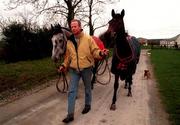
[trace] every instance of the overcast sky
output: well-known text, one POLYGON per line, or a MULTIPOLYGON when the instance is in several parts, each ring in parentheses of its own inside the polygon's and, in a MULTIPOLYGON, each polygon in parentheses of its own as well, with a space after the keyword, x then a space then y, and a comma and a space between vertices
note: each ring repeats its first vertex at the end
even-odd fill
POLYGON ((153 38, 168 38, 173 37, 179 34, 180 34, 180 0, 119 0, 121 1, 117 4, 113 6, 108 6, 107 10, 110 15, 112 9, 114 8, 116 12, 120 13, 122 9, 125 9, 125 14, 124 21, 126 29, 129 33, 138 37, 153 38))
MULTIPOLYGON (((115 8, 115 12, 120 13, 122 9, 125 9, 125 14, 124 21, 126 30, 128 31, 130 35, 133 35, 137 37, 152 38, 170 38, 180 34, 180 13, 179 15, 180 9, 180 0, 120 0, 120 2, 114 5, 107 5, 106 12, 107 17, 105 18, 111 19, 111 10, 115 8)), ((0 15, 4 14, 3 8, 4 9, 1 2, 4 0, 0 0, 0 11, 0 15)))

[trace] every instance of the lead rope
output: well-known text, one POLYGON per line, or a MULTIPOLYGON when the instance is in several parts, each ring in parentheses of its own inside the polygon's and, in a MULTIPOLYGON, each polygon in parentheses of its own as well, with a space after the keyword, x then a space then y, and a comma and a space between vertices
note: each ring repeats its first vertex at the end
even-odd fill
MULTIPOLYGON (((58 73, 58 79, 56 83, 56 88, 58 92, 63 93, 67 93, 69 87, 68 82, 66 76, 67 75, 63 72, 59 72, 61 73, 58 73)), ((55 68, 58 69, 59 67, 56 62, 55 64, 55 68)), ((62 56, 60 59, 60 62, 62 62, 62 56)))
POLYGON ((65 73, 61 72, 60 74, 59 72, 59 77, 56 83, 56 88, 58 92, 63 93, 67 93, 69 87, 68 82, 66 78, 66 77, 65 73), (61 82, 62 81, 64 82, 61 82), (61 83, 61 84, 60 85, 60 83, 61 83))
MULTIPOLYGON (((107 57, 100 62, 98 68, 97 69, 97 73, 96 71, 97 76, 100 76, 104 74, 107 69, 109 77, 109 78, 106 82, 102 82, 96 78, 96 82, 102 85, 106 85, 110 83, 111 79, 111 74, 108 62, 109 56, 109 54, 107 57), (99 72, 104 62, 105 62, 104 70, 100 73, 99 72)), ((110 47, 110 45, 105 48, 108 48, 109 50, 110 47)))
POLYGON ((96 71, 97 76, 102 76, 105 72, 107 69, 109 78, 106 82, 101 82, 100 80, 96 79, 96 82, 102 85, 106 85, 110 83, 111 79, 111 74, 110 69, 108 64, 108 60, 109 56, 107 57, 100 62, 98 68, 97 69, 97 73, 96 71), (101 70, 103 71, 99 73, 100 70, 104 63, 105 61, 105 65, 103 70, 101 70))

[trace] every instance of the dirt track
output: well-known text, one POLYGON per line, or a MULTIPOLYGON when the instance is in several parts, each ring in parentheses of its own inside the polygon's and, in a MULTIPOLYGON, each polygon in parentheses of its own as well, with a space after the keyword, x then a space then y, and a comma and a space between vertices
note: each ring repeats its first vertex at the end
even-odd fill
MULTIPOLYGON (((88 114, 82 115, 81 112, 83 108, 84 104, 83 85, 81 84, 80 86, 78 98, 76 102, 75 120, 69 125, 169 125, 168 116, 165 112, 163 108, 159 99, 159 94, 157 89, 155 80, 154 80, 151 68, 146 51, 142 50, 140 60, 136 73, 133 78, 134 79, 133 83, 132 90, 133 97, 126 97, 127 91, 123 87, 125 82, 120 82, 120 88, 118 92, 117 103, 117 108, 114 112, 109 109, 111 103, 113 91, 113 85, 114 79, 113 74, 111 81, 108 85, 104 86, 95 83, 95 87, 93 91, 93 95, 92 110, 88 114), (150 69, 151 75, 151 79, 144 79, 143 76, 144 69, 150 69)), ((55 86, 51 86, 38 92, 8 104, 0 107, 0 124, 3 125, 63 125, 62 120, 66 115, 67 98, 67 94, 61 94, 57 92, 55 86)), ((108 74, 102 78, 105 80, 108 78, 108 74)))

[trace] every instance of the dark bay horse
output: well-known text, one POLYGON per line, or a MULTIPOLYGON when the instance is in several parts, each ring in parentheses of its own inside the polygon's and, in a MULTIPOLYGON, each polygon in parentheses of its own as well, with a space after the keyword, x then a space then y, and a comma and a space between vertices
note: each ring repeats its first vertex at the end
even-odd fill
POLYGON ((133 77, 132 79, 133 74, 135 74, 137 64, 139 60, 140 52, 140 45, 136 38, 128 35, 125 31, 125 28, 123 18, 125 14, 124 8, 121 12, 116 14, 113 9, 112 12, 112 18, 109 22, 109 26, 106 32, 101 35, 100 37, 107 42, 105 43, 108 44, 112 44, 112 42, 114 42, 114 46, 112 60, 111 72, 115 75, 114 88, 114 93, 110 110, 114 110, 116 109, 116 105, 115 105, 117 97, 116 98, 118 88, 119 86, 119 77, 122 81, 125 80, 125 85, 127 85, 128 91, 127 97, 128 96, 132 96, 131 88, 132 82, 133 77))

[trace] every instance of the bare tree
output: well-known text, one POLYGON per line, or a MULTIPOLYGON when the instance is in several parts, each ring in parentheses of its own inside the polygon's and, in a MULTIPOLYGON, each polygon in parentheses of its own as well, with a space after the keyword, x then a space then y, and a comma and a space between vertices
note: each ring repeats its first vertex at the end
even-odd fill
POLYGON ((88 10, 89 8, 88 13, 90 14, 87 14, 88 18, 88 22, 87 23, 89 27, 89 33, 90 35, 94 35, 95 30, 104 26, 106 25, 104 24, 99 24, 99 26, 95 27, 95 23, 96 24, 98 19, 101 19, 99 15, 103 12, 103 9, 102 9, 104 5, 106 4, 104 0, 87 0, 88 10), (102 8, 98 8, 101 6, 102 8))
MULTIPOLYGON (((42 16, 43 15, 47 15, 43 17, 47 18, 46 19, 59 20, 63 25, 71 27, 70 26, 70 21, 75 17, 77 17, 82 20, 85 24, 85 26, 88 26, 90 35, 93 35, 96 29, 98 29, 106 25, 104 22, 100 24, 99 22, 102 22, 102 19, 100 15, 103 13, 104 5, 108 3, 109 4, 115 3, 111 1, 106 2, 108 1, 104 0, 83 0, 85 1, 79 0, 10 0, 9 4, 9 9, 13 9, 23 5, 31 4, 34 8, 33 12, 36 12, 36 17, 42 16)), ((118 0, 113 0, 116 1, 118 0)))
MULTIPOLYGON (((0 17, 0 32, 3 32, 1 31, 11 23, 13 22, 13 20, 9 18, 0 17)), ((17 20, 17 22, 18 22, 18 21, 17 20)))
POLYGON ((21 18, 22 23, 27 27, 25 28, 29 28, 30 29, 33 25, 34 27, 37 26, 37 21, 32 19, 35 17, 33 17, 33 13, 32 12, 27 10, 24 8, 23 11, 19 12, 18 15, 20 17, 19 20, 21 18))
POLYGON ((81 12, 82 0, 10 0, 9 5, 9 9, 14 9, 18 7, 23 5, 30 4, 34 7, 34 11, 36 12, 36 16, 47 15, 49 16, 49 19, 53 19, 56 15, 61 15, 60 17, 64 19, 68 22, 68 26, 70 25, 70 21, 76 16, 74 15, 81 12))
POLYGON ((104 20, 105 18, 104 14, 103 16, 105 5, 110 4, 108 5, 113 4, 119 1, 120 0, 112 0, 114 1, 110 0, 111 1, 103 0, 85 0, 84 5, 85 3, 84 12, 81 16, 83 16, 80 18, 84 20, 82 21, 85 22, 85 26, 88 26, 89 28, 89 33, 90 35, 94 35, 94 32, 98 29, 106 26, 107 24, 107 20, 104 20))

